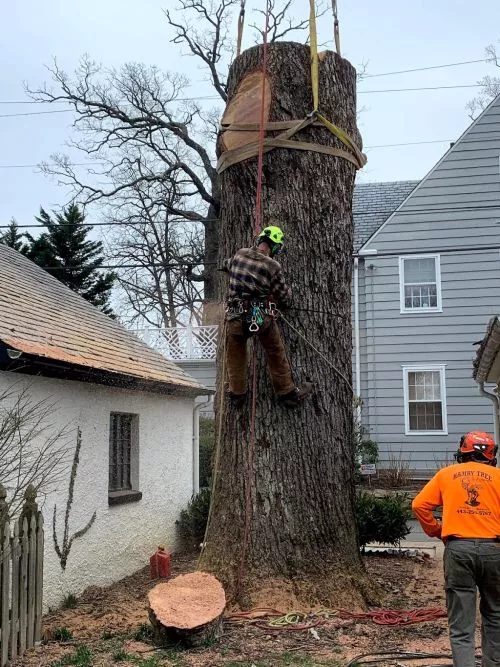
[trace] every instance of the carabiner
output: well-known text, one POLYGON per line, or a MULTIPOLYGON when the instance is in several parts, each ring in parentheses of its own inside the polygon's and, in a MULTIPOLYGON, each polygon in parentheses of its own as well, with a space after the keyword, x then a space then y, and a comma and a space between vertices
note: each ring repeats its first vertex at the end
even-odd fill
POLYGON ((249 327, 249 332, 254 333, 258 332, 260 327, 259 326, 258 322, 257 324, 257 319, 255 315, 251 317, 251 323, 249 327))

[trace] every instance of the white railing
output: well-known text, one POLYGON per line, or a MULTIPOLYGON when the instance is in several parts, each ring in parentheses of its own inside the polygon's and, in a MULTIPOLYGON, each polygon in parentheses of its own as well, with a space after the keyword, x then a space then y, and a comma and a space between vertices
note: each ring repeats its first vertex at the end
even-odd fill
POLYGON ((184 327, 152 328, 135 330, 135 333, 142 341, 168 358, 172 360, 205 359, 211 360, 216 358, 217 338, 217 325, 203 326, 188 326, 184 327))

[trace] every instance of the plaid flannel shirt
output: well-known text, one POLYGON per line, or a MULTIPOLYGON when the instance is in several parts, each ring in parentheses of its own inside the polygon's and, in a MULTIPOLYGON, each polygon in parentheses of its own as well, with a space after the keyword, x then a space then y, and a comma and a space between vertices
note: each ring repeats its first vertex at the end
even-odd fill
POLYGON ((228 299, 250 295, 252 297, 263 297, 272 296, 279 306, 286 307, 291 303, 291 291, 284 281, 281 265, 274 259, 266 255, 255 247, 241 249, 230 259, 224 260, 223 267, 230 275, 228 299))

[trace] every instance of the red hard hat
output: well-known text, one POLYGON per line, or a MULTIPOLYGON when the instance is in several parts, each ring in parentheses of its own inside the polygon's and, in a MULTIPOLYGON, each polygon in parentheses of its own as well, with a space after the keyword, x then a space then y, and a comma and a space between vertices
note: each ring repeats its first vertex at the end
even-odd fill
POLYGON ((476 454, 480 455, 485 459, 489 461, 493 461, 497 451, 497 447, 493 438, 490 434, 482 431, 472 431, 462 436, 459 448, 460 454, 476 454))

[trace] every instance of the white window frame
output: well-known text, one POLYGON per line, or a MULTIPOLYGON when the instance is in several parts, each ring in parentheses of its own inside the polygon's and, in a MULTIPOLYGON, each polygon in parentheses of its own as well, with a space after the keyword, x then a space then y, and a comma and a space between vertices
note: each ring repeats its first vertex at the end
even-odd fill
POLYGON ((403 375, 403 393, 404 403, 405 425, 405 435, 409 436, 436 435, 448 435, 447 411, 446 396, 446 381, 445 376, 446 364, 427 364, 425 365, 402 365, 403 375), (432 430, 422 431, 410 430, 409 403, 409 397, 408 376, 409 372, 439 372, 440 376, 440 384, 442 411, 442 422, 443 426, 442 430, 432 430))
POLYGON ((416 314, 423 313, 442 312, 441 276, 440 265, 440 254, 415 254, 413 255, 409 255, 399 256, 399 272, 400 294, 400 314, 416 314), (414 260, 416 259, 434 259, 435 266, 436 280, 437 306, 433 307, 409 308, 405 307, 405 293, 404 270, 404 260, 414 260))

